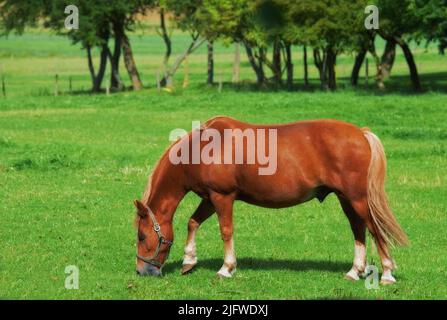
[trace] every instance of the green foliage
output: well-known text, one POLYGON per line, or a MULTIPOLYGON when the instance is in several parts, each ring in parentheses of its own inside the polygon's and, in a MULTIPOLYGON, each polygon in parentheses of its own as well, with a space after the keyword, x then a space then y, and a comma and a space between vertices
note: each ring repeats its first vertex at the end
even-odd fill
POLYGON ((437 42, 440 50, 442 54, 447 47, 447 0, 416 0, 416 4, 415 8, 417 17, 421 22, 417 29, 416 36, 417 40, 425 40, 427 43, 432 42, 437 42))
POLYGON ((399 1, 387 0, 376 0, 375 2, 380 11, 380 28, 379 33, 386 35, 399 37, 406 36, 411 36, 420 26, 421 21, 415 10, 415 0, 403 0, 399 1))
MULTIPOLYGON (((360 0, 353 1, 345 0, 322 0, 320 1, 306 0, 304 1, 291 2, 290 7, 287 11, 290 20, 295 26, 287 34, 293 43, 304 43, 312 46, 321 48, 332 47, 335 51, 340 52, 344 50, 348 50, 355 45, 357 40, 356 35, 361 34, 364 30, 363 22, 365 18, 364 9, 366 5, 366 1, 360 0)), ((284 0, 279 0, 286 4, 288 2, 284 0)))
POLYGON ((198 9, 196 13, 197 18, 201 25, 201 29, 204 35, 209 39, 221 39, 227 42, 240 42, 245 39, 245 35, 251 26, 249 13, 249 3, 244 0, 204 0, 202 4, 198 9))

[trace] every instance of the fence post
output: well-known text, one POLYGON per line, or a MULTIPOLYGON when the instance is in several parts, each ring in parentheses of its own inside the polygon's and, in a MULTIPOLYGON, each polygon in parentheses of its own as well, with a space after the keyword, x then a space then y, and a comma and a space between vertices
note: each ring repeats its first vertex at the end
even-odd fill
POLYGON ((238 41, 235 45, 235 54, 233 67, 233 71, 232 82, 235 83, 239 83, 240 79, 240 44, 238 41))
POLYGON ((218 92, 221 93, 222 91, 223 86, 222 71, 219 75, 219 79, 218 92))
POLYGON ((160 71, 157 71, 156 76, 156 80, 157 90, 159 94, 161 90, 160 79, 160 71))
POLYGON ((54 93, 57 98, 59 91, 58 85, 58 82, 59 78, 57 73, 55 76, 55 89, 54 93))
POLYGON ((6 91, 5 78, 3 74, 2 77, 2 93, 5 98, 6 96, 6 91))
POLYGON ((184 73, 183 88, 187 88, 189 84, 189 60, 188 55, 185 59, 184 64, 184 73))
POLYGON ((368 88, 369 86, 369 61, 367 57, 365 60, 365 87, 368 88))

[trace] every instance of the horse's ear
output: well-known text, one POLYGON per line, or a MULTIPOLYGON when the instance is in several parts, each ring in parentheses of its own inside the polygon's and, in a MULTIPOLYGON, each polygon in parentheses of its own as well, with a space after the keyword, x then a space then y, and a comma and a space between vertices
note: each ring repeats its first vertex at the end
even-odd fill
POLYGON ((148 209, 147 208, 142 202, 138 200, 134 200, 134 204, 137 210, 137 214, 142 218, 146 217, 147 213, 148 213, 148 209))

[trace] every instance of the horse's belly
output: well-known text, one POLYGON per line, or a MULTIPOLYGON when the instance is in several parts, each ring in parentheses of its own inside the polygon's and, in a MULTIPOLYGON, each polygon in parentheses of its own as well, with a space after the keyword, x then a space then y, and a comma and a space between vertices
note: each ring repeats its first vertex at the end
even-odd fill
POLYGON ((315 196, 315 187, 302 184, 284 185, 270 184, 266 183, 264 184, 257 184, 248 189, 243 190, 239 190, 237 198, 238 199, 251 204, 271 208, 283 208, 297 205, 313 199, 315 196))

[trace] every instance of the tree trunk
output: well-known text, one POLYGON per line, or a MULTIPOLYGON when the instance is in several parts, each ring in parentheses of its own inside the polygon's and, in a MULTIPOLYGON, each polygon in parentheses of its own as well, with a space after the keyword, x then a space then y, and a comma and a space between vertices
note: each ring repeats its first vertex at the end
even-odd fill
POLYGON ((209 85, 213 85, 214 83, 214 66, 213 47, 213 43, 212 41, 208 41, 207 48, 208 48, 207 63, 207 84, 209 85))
POLYGON ((100 65, 99 70, 97 76, 95 73, 92 55, 91 52, 91 46, 89 45, 86 46, 88 61, 88 67, 89 69, 92 82, 92 92, 100 92, 101 88, 101 86, 105 71, 107 62, 107 59, 109 51, 107 44, 104 44, 102 47, 100 57, 100 65))
POLYGON ((124 85, 119 74, 119 65, 121 54, 123 28, 122 24, 114 23, 113 27, 114 29, 114 49, 113 54, 109 53, 109 58, 111 65, 111 74, 110 85, 111 89, 116 90, 122 90, 124 87, 124 85))
POLYGON ((376 76, 375 78, 376 84, 379 90, 384 90, 385 88, 384 79, 383 75, 381 59, 377 53, 375 45, 375 37, 373 36, 368 44, 367 49, 368 51, 372 56, 374 60, 376 67, 376 76))
POLYGON ((252 48, 246 43, 244 43, 248 59, 256 75, 258 85, 263 86, 265 85, 266 79, 262 63, 261 61, 257 62, 255 57, 254 56, 252 48))
POLYGON ((362 48, 358 53, 356 56, 355 61, 351 75, 351 85, 353 86, 357 86, 358 84, 358 80, 360 71, 367 53, 367 49, 366 48, 362 48))
POLYGON ((104 76, 106 69, 108 57, 109 49, 107 43, 106 43, 101 46, 100 60, 100 65, 98 70, 98 74, 94 78, 92 91, 95 92, 100 92, 101 90, 101 86, 104 76))
POLYGON ((402 49, 410 71, 410 75, 414 91, 421 91, 421 85, 417 68, 413 55, 408 45, 404 40, 400 39, 399 39, 398 43, 401 48, 402 49))
POLYGON ((234 83, 238 83, 240 80, 240 45, 241 44, 237 43, 235 45, 235 54, 233 68, 233 77, 232 79, 234 83))
POLYGON ((160 36, 162 37, 165 44, 166 49, 163 61, 164 73, 165 71, 165 74, 168 69, 168 64, 170 57, 172 53, 172 43, 170 37, 168 33, 167 28, 165 21, 165 15, 164 10, 162 7, 160 10, 160 24, 161 32, 159 32, 160 36))
POLYGON ((385 80, 390 77, 391 71, 394 64, 396 52, 396 42, 394 41, 388 40, 385 47, 384 52, 381 59, 381 64, 382 78, 385 80))
POLYGON ((337 89, 336 76, 336 68, 335 70, 336 64, 336 60, 337 56, 333 49, 329 48, 327 50, 326 58, 327 57, 326 61, 327 67, 326 66, 327 74, 327 85, 328 89, 333 91, 337 89))
POLYGON ((92 87, 94 87, 95 79, 96 78, 93 61, 91 51, 91 46, 87 44, 86 47, 88 62, 88 66, 91 78, 92 83, 92 87))
POLYGON ((133 54, 129 39, 127 35, 123 34, 122 43, 122 47, 125 65, 132 83, 133 89, 137 91, 142 89, 143 86, 133 57, 133 54))
POLYGON ((274 42, 273 46, 272 61, 272 68, 274 81, 276 85, 280 85, 282 81, 281 62, 281 44, 278 38, 274 42))
POLYGON ((317 68, 319 72, 319 76, 322 89, 328 89, 327 84, 326 59, 327 61, 326 55, 326 51, 323 51, 323 57, 321 57, 321 54, 319 49, 314 49, 313 52, 314 59, 314 63, 317 68))
POLYGON ((287 81, 287 85, 289 89, 292 89, 293 87, 293 67, 292 52, 291 47, 292 47, 290 43, 286 43, 285 45, 286 57, 286 63, 287 81))
POLYGON ((304 82, 305 86, 307 86, 309 85, 308 72, 308 60, 307 47, 308 46, 304 45, 303 50, 303 54, 304 72, 304 82))
POLYGON ((190 45, 184 53, 180 56, 177 59, 173 65, 166 73, 160 83, 161 86, 166 86, 171 80, 173 76, 176 72, 184 60, 199 47, 202 45, 205 40, 206 39, 200 39, 193 37, 193 40, 190 45))

